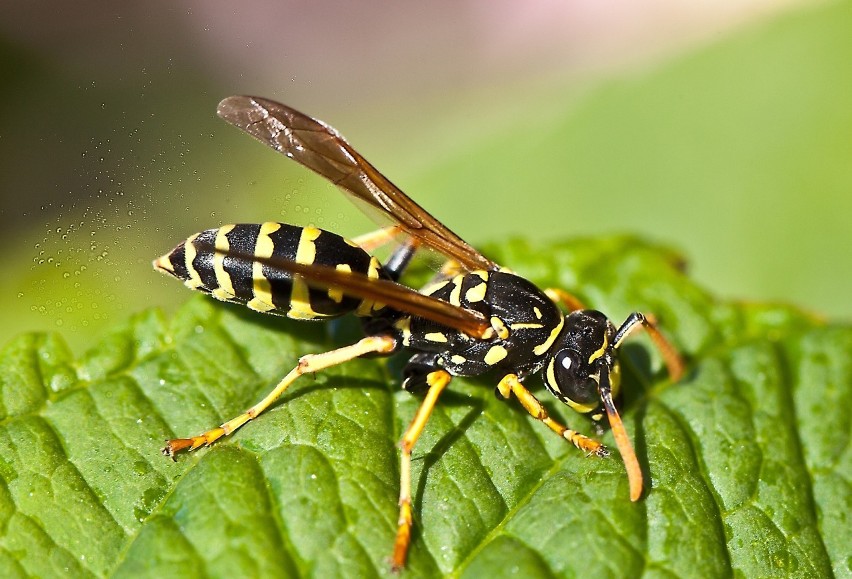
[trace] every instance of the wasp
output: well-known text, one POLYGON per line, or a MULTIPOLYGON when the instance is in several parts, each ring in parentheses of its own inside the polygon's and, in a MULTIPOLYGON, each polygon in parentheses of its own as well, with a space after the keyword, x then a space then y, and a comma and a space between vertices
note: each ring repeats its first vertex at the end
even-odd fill
POLYGON ((396 571, 405 565, 412 530, 411 461, 413 449, 441 395, 455 376, 497 375, 496 393, 505 399, 515 397, 529 414, 588 455, 607 456, 609 451, 601 443, 555 421, 523 382, 539 372, 547 390, 566 405, 597 420, 606 415, 628 475, 630 500, 639 500, 643 486, 642 471, 613 400, 620 387, 617 352, 631 332, 644 327, 661 354, 673 382, 680 378, 684 367, 679 355, 649 317, 635 311, 618 328, 601 312, 582 308, 578 299, 560 289, 542 289, 481 254, 422 208, 370 164, 332 127, 282 104, 260 97, 232 96, 218 104, 219 117, 322 176, 359 201, 391 219, 393 225, 351 240, 321 229, 274 222, 226 225, 192 235, 169 253, 153 261, 156 269, 180 279, 188 287, 223 301, 241 303, 256 311, 302 320, 324 320, 352 313, 361 318, 365 338, 332 351, 307 355, 258 403, 224 424, 194 437, 168 440, 163 453, 171 457, 180 451, 198 449, 234 432, 273 404, 299 377, 366 355, 388 356, 404 349, 413 353, 403 371, 402 388, 425 396, 401 440, 399 515, 391 562, 396 571), (431 248, 446 260, 431 283, 418 291, 398 282, 416 251, 431 248), (383 264, 371 252, 391 240, 398 244, 383 264))

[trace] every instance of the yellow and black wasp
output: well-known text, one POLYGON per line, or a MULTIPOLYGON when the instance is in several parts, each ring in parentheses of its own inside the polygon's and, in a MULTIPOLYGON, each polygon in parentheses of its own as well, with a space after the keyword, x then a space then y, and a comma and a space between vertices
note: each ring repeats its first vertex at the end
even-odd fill
POLYGON ((394 226, 351 240, 321 229, 277 223, 227 225, 195 234, 153 263, 155 268, 182 280, 186 286, 225 301, 242 303, 254 310, 304 320, 328 319, 350 313, 361 317, 366 338, 332 351, 304 356, 267 396, 245 412, 218 427, 191 438, 169 440, 163 451, 167 456, 208 445, 255 418, 283 394, 297 378, 365 355, 390 355, 404 348, 414 352, 404 370, 403 388, 426 395, 401 441, 399 518, 391 565, 397 570, 405 564, 411 533, 411 452, 441 394, 455 376, 476 376, 493 371, 499 379, 497 391, 503 398, 516 397, 527 412, 586 453, 605 457, 609 451, 600 443, 554 421, 522 381, 539 371, 548 390, 565 404, 598 420, 606 414, 628 474, 631 501, 641 497, 643 482, 640 467, 613 400, 620 383, 616 352, 630 333, 643 326, 663 356, 672 380, 678 380, 684 367, 676 351, 644 314, 634 312, 617 329, 600 311, 582 309, 577 299, 562 290, 542 289, 482 255, 408 197, 354 150, 336 130, 287 106, 259 97, 233 96, 218 105, 218 116, 338 185, 344 191, 392 218, 394 226), (397 282, 416 251, 423 247, 438 251, 447 261, 434 280, 419 292, 397 282), (398 234, 404 238, 383 265, 370 252, 398 234))

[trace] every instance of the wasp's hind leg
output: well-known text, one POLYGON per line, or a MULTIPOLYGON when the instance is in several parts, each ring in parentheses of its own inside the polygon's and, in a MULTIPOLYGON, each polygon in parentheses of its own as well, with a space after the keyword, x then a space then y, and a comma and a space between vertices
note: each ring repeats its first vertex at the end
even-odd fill
POLYGON ((229 435, 242 425, 258 416, 283 394, 292 383, 303 374, 316 372, 370 353, 389 354, 397 349, 397 340, 390 336, 368 336, 354 344, 328 352, 303 356, 296 367, 292 370, 259 402, 245 412, 217 427, 194 437, 168 440, 166 446, 162 450, 163 454, 172 457, 178 452, 185 449, 192 451, 200 447, 209 445, 223 436, 229 435))

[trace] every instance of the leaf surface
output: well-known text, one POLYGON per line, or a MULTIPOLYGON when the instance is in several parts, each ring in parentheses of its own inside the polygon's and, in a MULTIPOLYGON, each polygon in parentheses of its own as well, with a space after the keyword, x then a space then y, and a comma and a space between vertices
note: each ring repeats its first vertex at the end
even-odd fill
MULTIPOLYGON (((629 502, 626 475, 617 454, 606 459, 584 456, 527 415, 516 403, 494 397, 495 378, 453 381, 414 451, 415 528, 407 576, 475 576, 517 574, 533 577, 850 576, 852 481, 849 410, 852 406, 852 327, 822 323, 788 306, 720 303, 687 279, 676 253, 625 237, 539 245, 513 240, 485 252, 543 286, 562 286, 619 322, 633 310, 652 312, 690 362, 688 374, 679 384, 668 384, 662 363, 644 335, 622 348, 625 393, 620 403, 650 488, 638 503, 629 502)), ((79 359, 74 359, 58 336, 25 334, 7 344, 0 354, 0 571, 3 576, 385 576, 397 518, 398 468, 397 440, 416 410, 419 399, 400 390, 398 375, 405 358, 358 360, 301 380, 273 408, 226 440, 172 462, 158 452, 165 438, 195 434, 230 418, 260 398, 304 354, 343 345, 358 335, 357 323, 309 324, 268 317, 197 296, 169 320, 156 310, 138 314, 79 359)), ((574 428, 594 435, 590 422, 549 398, 538 381, 531 382, 551 413, 574 428)))

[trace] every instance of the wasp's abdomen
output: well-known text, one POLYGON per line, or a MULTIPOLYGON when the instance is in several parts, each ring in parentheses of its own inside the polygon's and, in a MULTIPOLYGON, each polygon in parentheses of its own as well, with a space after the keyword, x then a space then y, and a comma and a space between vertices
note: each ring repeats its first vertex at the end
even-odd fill
POLYGON ((304 264, 325 266, 373 278, 386 277, 378 261, 357 245, 338 235, 312 227, 302 227, 277 222, 226 225, 216 229, 209 229, 190 237, 171 252, 154 261, 154 267, 181 280, 187 287, 207 293, 222 301, 241 303, 257 311, 283 315, 297 319, 320 319, 338 316, 364 308, 368 314, 371 307, 357 298, 345 296, 339 290, 311 288, 300 278, 294 279, 290 273, 253 258, 258 257, 294 261, 304 264))

